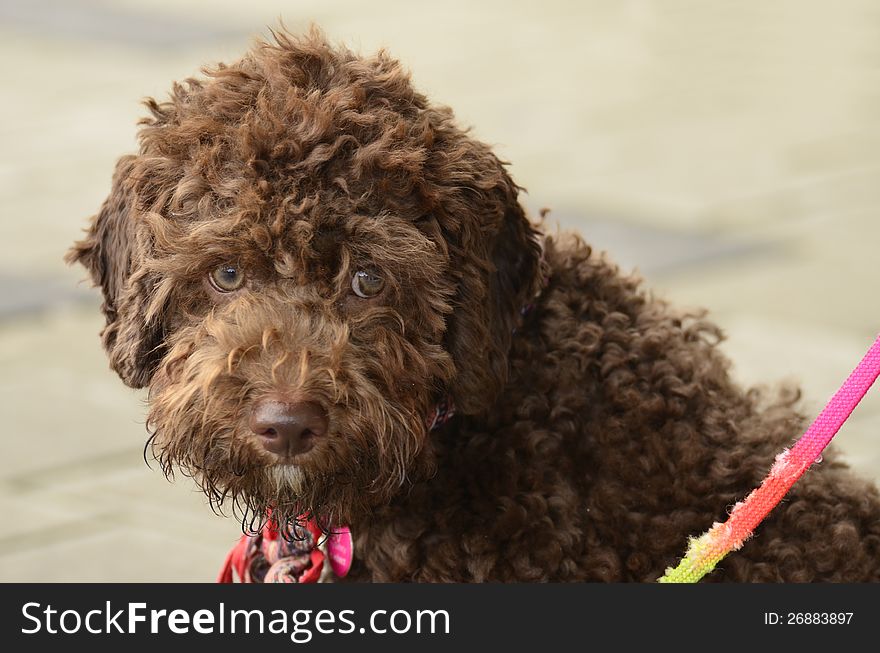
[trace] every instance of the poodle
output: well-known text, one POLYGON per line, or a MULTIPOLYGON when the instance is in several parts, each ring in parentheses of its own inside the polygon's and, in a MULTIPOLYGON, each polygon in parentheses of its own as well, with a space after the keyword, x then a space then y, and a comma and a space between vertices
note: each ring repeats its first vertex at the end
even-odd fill
MULTIPOLYGON (((200 484, 213 508, 233 512, 252 536, 270 523, 287 535, 309 520, 319 536, 344 525, 352 535, 354 556, 346 581, 654 581, 683 556, 689 537, 703 532, 760 482, 778 453, 804 431, 797 391, 746 391, 731 380, 728 362, 717 347, 723 335, 702 313, 681 312, 650 294, 575 234, 542 234, 542 222, 528 219, 504 162, 457 124, 450 109, 432 103, 413 86, 405 69, 384 51, 368 58, 333 44, 315 30, 303 36, 277 32, 234 63, 205 69, 203 77, 174 84, 167 101, 147 100, 136 153, 118 159, 109 196, 67 259, 84 265, 103 294, 103 342, 112 368, 130 388, 148 388, 150 448, 168 477, 180 470, 200 484)), ((831 453, 799 482, 742 549, 729 555, 708 581, 880 581, 880 498, 874 485, 857 478, 831 453)))

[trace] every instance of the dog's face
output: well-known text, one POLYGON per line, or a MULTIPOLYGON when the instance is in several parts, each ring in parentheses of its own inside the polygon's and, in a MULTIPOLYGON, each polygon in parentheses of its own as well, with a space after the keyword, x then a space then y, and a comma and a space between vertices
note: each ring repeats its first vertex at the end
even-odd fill
POLYGON ((450 111, 433 106, 413 88, 399 64, 382 54, 368 60, 329 45, 315 33, 300 40, 281 34, 273 44, 259 44, 241 62, 207 71, 207 78, 175 85, 168 103, 147 102, 152 115, 142 122, 139 154, 119 159, 110 196, 68 258, 84 263, 103 292, 107 325, 102 335, 112 366, 131 387, 148 387, 153 451, 167 474, 177 467, 196 478, 215 505, 230 500, 241 517, 260 518, 269 507, 280 521, 307 513, 342 524, 364 515, 432 467, 427 418, 437 401, 450 397, 460 415, 485 411, 506 379, 506 354, 518 310, 537 286, 539 250, 534 233, 517 202, 517 189, 495 156, 454 125, 450 111))

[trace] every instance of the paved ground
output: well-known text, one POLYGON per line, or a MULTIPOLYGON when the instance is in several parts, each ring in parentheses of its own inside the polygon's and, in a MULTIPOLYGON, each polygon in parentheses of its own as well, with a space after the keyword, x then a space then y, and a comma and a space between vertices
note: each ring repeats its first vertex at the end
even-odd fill
MULTIPOLYGON (((333 37, 368 51, 384 45, 410 65, 419 86, 455 108, 459 117, 510 161, 532 207, 553 206, 554 216, 629 267, 638 266, 658 294, 684 306, 708 306, 730 336, 726 348, 743 383, 797 379, 805 389, 805 408, 815 413, 850 370, 880 327, 878 252, 880 225, 880 9, 870 0, 831 3, 626 2, 370 2, 303 1, 292 3, 148 0, 0 0, 0 54, 5 78, 0 95, 0 403, 5 431, 0 441, 0 580, 210 580, 238 531, 237 523, 215 517, 185 479, 171 485, 142 461, 144 396, 127 390, 109 372, 96 336, 100 326, 94 293, 78 283, 83 273, 63 267, 61 255, 106 194, 114 159, 133 148, 139 98, 164 94, 172 81, 195 73, 201 64, 241 54, 253 35, 282 16, 293 30, 317 21, 333 37)), ((858 470, 880 479, 880 391, 864 401, 839 444, 858 470)))

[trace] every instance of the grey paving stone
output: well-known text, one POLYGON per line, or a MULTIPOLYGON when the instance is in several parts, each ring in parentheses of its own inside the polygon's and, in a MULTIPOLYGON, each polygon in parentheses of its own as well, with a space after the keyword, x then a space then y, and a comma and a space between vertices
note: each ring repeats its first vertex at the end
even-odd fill
POLYGON ((133 527, 117 520, 115 527, 90 524, 91 532, 83 536, 68 540, 61 536, 47 541, 46 546, 27 548, 3 555, 2 561, 6 574, 5 582, 18 582, 50 579, 57 582, 212 582, 216 577, 223 559, 217 560, 215 549, 199 540, 182 538, 160 529, 133 527))
POLYGON ((16 277, 0 274, 0 320, 30 315, 70 305, 83 304, 97 309, 98 303, 98 294, 86 289, 73 286, 67 281, 16 277))
POLYGON ((12 0, 0 0, 0 20, 6 29, 14 29, 44 38, 48 36, 78 40, 111 42, 119 46, 149 49, 164 48, 191 48, 207 41, 214 41, 235 36, 247 36, 242 30, 216 24, 209 18, 204 17, 198 21, 189 21, 135 8, 120 9, 108 4, 81 0, 73 2, 62 0, 30 0, 23 2, 12 0))
POLYGON ((636 269, 644 275, 653 279, 665 274, 682 273, 696 269, 706 270, 720 263, 748 264, 751 257, 770 254, 778 248, 774 243, 763 240, 753 240, 689 230, 663 228, 658 226, 603 218, 581 217, 571 212, 560 211, 550 214, 566 228, 578 231, 594 249, 604 251, 624 270, 636 269))

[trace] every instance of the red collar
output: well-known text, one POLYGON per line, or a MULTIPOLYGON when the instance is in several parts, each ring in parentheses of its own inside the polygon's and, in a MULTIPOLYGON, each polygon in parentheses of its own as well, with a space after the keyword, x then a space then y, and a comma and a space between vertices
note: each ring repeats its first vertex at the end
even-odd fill
POLYGON ((329 559, 331 571, 338 577, 343 577, 348 573, 353 557, 353 541, 348 527, 334 527, 326 537, 314 519, 294 522, 285 538, 279 531, 277 524, 270 518, 258 534, 244 534, 227 556, 217 580, 218 583, 314 583, 319 581, 324 570, 324 559, 329 559))

